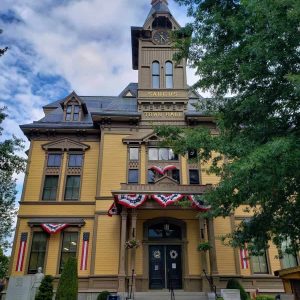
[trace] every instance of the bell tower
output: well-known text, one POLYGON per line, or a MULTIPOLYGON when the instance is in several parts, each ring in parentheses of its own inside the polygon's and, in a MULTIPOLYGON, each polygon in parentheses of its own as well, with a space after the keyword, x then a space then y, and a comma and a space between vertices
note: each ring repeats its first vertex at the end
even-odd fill
POLYGON ((169 9, 167 0, 151 0, 152 7, 142 27, 131 27, 132 45, 132 57, 133 69, 138 71, 138 108, 142 115, 142 123, 159 123, 167 120, 173 123, 182 123, 184 120, 184 113, 187 109, 188 95, 186 76, 186 61, 184 60, 178 63, 174 61, 173 57, 176 50, 173 46, 172 39, 172 32, 179 29, 180 26, 171 13, 169 9))

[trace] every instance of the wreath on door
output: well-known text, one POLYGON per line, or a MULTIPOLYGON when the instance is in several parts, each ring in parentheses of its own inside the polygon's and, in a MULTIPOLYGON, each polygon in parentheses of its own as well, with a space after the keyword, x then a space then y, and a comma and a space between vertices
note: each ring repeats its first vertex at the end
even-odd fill
POLYGON ((170 254, 171 259, 176 259, 178 256, 178 252, 176 250, 172 250, 171 249, 170 254))

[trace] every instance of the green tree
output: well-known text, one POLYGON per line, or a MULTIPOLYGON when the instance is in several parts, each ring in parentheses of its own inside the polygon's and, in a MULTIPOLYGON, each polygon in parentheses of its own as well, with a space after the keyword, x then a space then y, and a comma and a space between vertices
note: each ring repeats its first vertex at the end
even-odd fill
POLYGON ((70 257, 66 262, 63 269, 59 282, 56 295, 56 300, 77 300, 78 290, 78 285, 77 264, 77 259, 72 257, 70 257))
POLYGON ((39 288, 37 295, 35 296, 35 300, 52 300, 53 298, 53 282, 54 278, 50 275, 46 275, 43 279, 39 288))
POLYGON ((5 278, 7 275, 9 263, 9 257, 8 257, 4 254, 2 249, 0 247, 0 279, 5 278))
MULTIPOLYGON (((24 171, 25 167, 25 160, 15 153, 18 151, 20 151, 24 148, 22 140, 14 137, 10 139, 5 139, 0 141, 0 213, 1 217, 0 228, 0 243, 2 250, 5 250, 9 245, 7 238, 11 235, 13 222, 16 212, 15 205, 16 193, 17 195, 16 186, 16 180, 14 179, 14 175, 24 171)), ((4 112, 4 108, 0 108, 0 124, 2 123, 6 116, 4 112)), ((0 127, 0 137, 2 137, 3 131, 3 127, 0 127)))
POLYGON ((251 219, 243 221, 228 238, 228 243, 234 247, 243 246, 246 242, 253 255, 257 254, 268 246, 268 241, 272 240, 279 246, 284 239, 291 238, 290 251, 297 251, 300 247, 300 102, 300 25, 300 4, 297 0, 177 0, 179 4, 187 6, 192 22, 176 33, 177 39, 175 45, 179 50, 175 59, 187 58, 190 64, 196 71, 200 78, 194 87, 212 92, 213 97, 197 104, 197 109, 204 115, 214 116, 219 133, 217 136, 200 126, 187 129, 172 127, 157 128, 157 131, 177 153, 185 154, 188 150, 201 149, 198 154, 203 162, 212 160, 213 164, 209 171, 221 177, 220 183, 208 191, 204 197, 213 207, 209 216, 228 216, 240 205, 244 204, 255 213, 251 219))
MULTIPOLYGON (((4 56, 4 54, 8 49, 8 47, 4 47, 6 48, 0 48, 0 58, 3 54, 4 56)), ((0 33, 1 35, 2 31, 0 28, 0 33)))
POLYGON ((226 288, 229 289, 236 289, 240 290, 240 292, 241 300, 246 300, 251 299, 248 296, 247 292, 245 290, 238 280, 237 280, 233 278, 234 279, 230 279, 227 283, 227 284, 226 288))

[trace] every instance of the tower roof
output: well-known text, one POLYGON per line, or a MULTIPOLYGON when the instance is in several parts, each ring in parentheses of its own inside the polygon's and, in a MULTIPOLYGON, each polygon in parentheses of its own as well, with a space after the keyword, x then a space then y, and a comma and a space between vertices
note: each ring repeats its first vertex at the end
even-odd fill
POLYGON ((167 13, 171 14, 168 5, 168 0, 152 0, 151 4, 152 6, 152 7, 148 15, 145 24, 149 18, 151 18, 152 15, 156 13, 167 13))

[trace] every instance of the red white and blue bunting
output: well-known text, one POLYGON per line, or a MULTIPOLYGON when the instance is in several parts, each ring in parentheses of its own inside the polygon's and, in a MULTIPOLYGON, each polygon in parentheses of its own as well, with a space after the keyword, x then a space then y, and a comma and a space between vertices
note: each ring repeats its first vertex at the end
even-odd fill
POLYGON ((158 203, 162 206, 165 207, 169 205, 179 201, 180 200, 185 196, 181 194, 173 194, 167 195, 163 194, 159 194, 157 195, 152 195, 152 198, 158 203))
POLYGON ((41 224, 41 226, 43 229, 45 231, 50 234, 55 234, 59 232, 68 226, 68 224, 41 224))
POLYGON ((188 201, 189 199, 192 203, 192 207, 199 211, 205 212, 209 210, 210 210, 211 206, 210 205, 206 205, 203 201, 204 200, 198 199, 193 195, 189 195, 188 197, 187 195, 188 201))
POLYGON ((107 213, 108 216, 111 217, 114 215, 118 215, 119 213, 118 209, 115 202, 113 202, 113 203, 110 207, 107 213))
POLYGON ((139 194, 118 194, 120 195, 116 195, 115 198, 119 204, 123 205, 129 208, 136 208, 142 205, 148 198, 148 196, 147 195, 139 194))
POLYGON ((158 166, 152 166, 148 169, 153 170, 155 171, 161 175, 164 175, 167 171, 177 169, 177 167, 173 165, 169 165, 165 166, 164 168, 162 168, 158 166))

